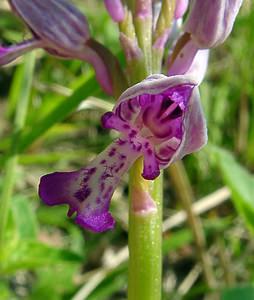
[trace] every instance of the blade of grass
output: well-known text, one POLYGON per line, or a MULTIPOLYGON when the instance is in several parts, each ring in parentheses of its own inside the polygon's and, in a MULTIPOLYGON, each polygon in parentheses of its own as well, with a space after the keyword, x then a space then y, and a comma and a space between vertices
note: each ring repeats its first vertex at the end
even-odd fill
POLYGON ((32 53, 25 56, 24 63, 20 68, 22 68, 22 72, 19 73, 22 78, 22 83, 20 86, 19 99, 17 103, 13 127, 13 132, 11 145, 10 150, 7 157, 3 171, 4 171, 3 185, 0 198, 0 255, 4 249, 4 239, 5 229, 7 221, 9 211, 10 201, 12 196, 13 190, 15 183, 15 179, 16 167, 18 163, 18 148, 20 136, 25 123, 29 101, 35 64, 35 55, 36 54, 32 53))
POLYGON ((72 95, 62 102, 55 108, 43 119, 36 124, 29 130, 22 135, 20 142, 18 146, 18 151, 19 153, 23 152, 36 140, 40 137, 50 128, 55 124, 63 120, 72 112, 73 112, 82 101, 91 95, 96 95, 99 93, 100 89, 98 84, 93 76, 90 78, 74 91, 72 95))

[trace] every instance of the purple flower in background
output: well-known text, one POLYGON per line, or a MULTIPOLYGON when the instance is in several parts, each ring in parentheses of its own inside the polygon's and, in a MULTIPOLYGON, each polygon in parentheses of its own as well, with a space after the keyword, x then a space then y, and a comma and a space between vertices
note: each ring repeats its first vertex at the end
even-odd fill
POLYGON ((7 48, 5 52, 6 56, 1 56, 0 64, 5 64, 11 61, 21 55, 27 50, 28 51, 34 48, 43 48, 54 55, 58 55, 62 57, 69 57, 73 58, 78 53, 82 51, 86 42, 90 37, 88 25, 86 19, 75 7, 70 5, 66 0, 50 0, 42 1, 36 0, 32 1, 28 0, 8 0, 12 9, 24 22, 29 28, 33 35, 31 39, 14 46, 7 48))
POLYGON ((118 63, 109 50, 90 37, 89 28, 86 18, 81 12, 66 0, 8 0, 13 11, 21 18, 31 31, 33 37, 16 45, 5 47, 0 46, 0 65, 6 65, 25 53, 37 48, 43 48, 49 53, 56 56, 67 59, 77 59, 86 61, 94 67, 96 74, 96 78, 106 93, 113 94, 115 86, 115 74, 117 74, 118 81, 124 81, 124 76, 122 76, 118 63))
POLYGON ((207 141, 205 122, 200 104, 199 94, 195 80, 188 76, 174 76, 168 77, 161 75, 153 75, 126 90, 120 97, 112 112, 107 112, 102 118, 102 125, 106 128, 117 130, 121 135, 91 162, 89 166, 73 172, 55 172, 42 177, 39 188, 39 195, 44 202, 49 205, 69 204, 68 217, 76 211, 76 222, 84 228, 97 232, 101 232, 113 228, 114 220, 109 212, 110 200, 116 187, 124 173, 128 170, 137 158, 144 157, 144 166, 142 176, 146 179, 151 180, 155 179, 163 169, 173 162, 180 159, 187 154, 200 149, 207 141))

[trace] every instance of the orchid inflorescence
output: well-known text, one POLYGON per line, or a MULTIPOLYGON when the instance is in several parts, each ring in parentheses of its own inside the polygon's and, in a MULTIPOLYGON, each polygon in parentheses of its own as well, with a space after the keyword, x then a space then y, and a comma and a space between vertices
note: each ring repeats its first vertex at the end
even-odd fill
POLYGON ((102 127, 119 131, 119 137, 114 141, 87 166, 77 171, 69 172, 55 172, 42 177, 39 186, 39 195, 44 202, 49 205, 66 204, 70 206, 68 216, 76 212, 76 222, 83 227, 98 233, 114 227, 114 220, 109 212, 110 200, 117 185, 123 175, 139 157, 143 157, 143 166, 142 177, 147 180, 153 180, 160 175, 160 171, 189 153, 199 150, 207 142, 206 125, 201 106, 198 87, 204 77, 208 60, 208 49, 219 45, 228 37, 242 2, 238 0, 194 0, 190 3, 186 0, 169 1, 152 1, 138 0, 134 8, 130 1, 112 0, 104 0, 105 6, 114 22, 119 23, 120 38, 129 68, 129 77, 124 73, 116 57, 106 48, 91 37, 86 18, 66 0, 9 0, 12 10, 23 20, 34 37, 19 44, 8 47, 0 47, 0 65, 8 64, 23 54, 36 48, 42 48, 52 55, 67 59, 78 59, 89 62, 95 68, 96 78, 105 92, 118 98, 112 112, 105 113, 102 117, 102 127), (164 65, 167 76, 160 74, 152 74, 153 70, 160 71, 168 43, 172 45, 164 65), (133 74, 142 70, 146 68, 148 76, 138 83, 133 74), (145 43, 150 40, 152 45, 150 54, 155 67, 149 67, 149 50, 145 43), (188 9, 188 16, 183 24, 182 18, 188 9), (123 91, 131 82, 135 84, 123 91))

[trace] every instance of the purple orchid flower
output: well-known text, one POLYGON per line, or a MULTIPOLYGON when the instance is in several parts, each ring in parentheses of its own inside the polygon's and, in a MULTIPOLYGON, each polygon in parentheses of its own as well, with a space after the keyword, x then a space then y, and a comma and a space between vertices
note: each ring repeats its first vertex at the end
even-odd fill
POLYGON ((160 170, 165 168, 173 162, 180 159, 187 154, 200 149, 207 142, 206 125, 202 110, 196 81, 188 76, 175 76, 167 77, 163 75, 153 75, 126 90, 120 97, 112 112, 108 112, 102 116, 102 127, 117 130, 121 136, 114 141, 87 166, 77 171, 69 172, 55 172, 42 177, 39 186, 39 194, 42 200, 48 205, 69 204, 68 217, 77 212, 76 223, 88 230, 100 232, 113 228, 114 220, 109 211, 110 200, 115 189, 124 173, 128 170, 137 158, 144 157, 144 166, 142 176, 148 180, 153 180, 160 174, 160 170))
POLYGON ((13 11, 21 18, 31 31, 33 37, 16 45, 5 47, 0 46, 0 66, 11 62, 25 53, 37 48, 43 48, 49 53, 56 56, 67 59, 78 59, 89 62, 94 67, 97 79, 100 84, 106 93, 113 94, 115 87, 115 74, 119 74, 118 78, 124 82, 125 79, 115 58, 109 50, 90 37, 89 27, 85 16, 77 9, 66 0, 8 0, 13 11))

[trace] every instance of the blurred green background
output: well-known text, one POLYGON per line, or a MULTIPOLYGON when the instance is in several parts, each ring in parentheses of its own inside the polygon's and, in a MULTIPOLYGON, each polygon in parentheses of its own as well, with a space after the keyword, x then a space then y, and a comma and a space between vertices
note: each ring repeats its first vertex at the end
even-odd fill
MULTIPOLYGON (((28 74, 22 58, 9 67, 0 68, 0 189, 3 188, 3 177, 6 171, 5 163, 9 156, 15 135, 13 124, 17 104, 24 92, 24 82, 32 78, 32 86, 29 98, 29 111, 20 138, 15 146, 18 152, 18 164, 15 170, 15 185, 5 238, 5 248, 0 258, 0 299, 56 300, 61 299, 115 300, 126 299, 127 281, 127 258, 128 202, 127 175, 114 194, 111 209, 117 221, 115 230, 101 234, 85 232, 66 217, 67 207, 46 208, 37 197, 37 186, 41 175, 56 170, 73 170, 85 165, 113 139, 114 133, 101 129, 100 118, 102 113, 112 108, 114 100, 103 93, 95 80, 93 70, 84 62, 59 60, 41 51, 36 51, 36 63, 34 73, 28 74)), ((182 214, 183 209, 177 193, 166 171, 164 181, 163 288, 163 299, 197 299, 254 300, 254 178, 251 173, 254 169, 254 33, 254 8, 251 1, 246 0, 236 21, 232 34, 223 45, 211 51, 208 73, 201 87, 202 100, 208 123, 209 144, 201 151, 184 159, 195 199, 194 207, 198 208, 207 243, 203 251, 209 254, 216 283, 214 290, 209 290, 202 276, 202 269, 196 254, 194 237, 182 214)), ((88 1, 73 1, 87 15, 93 36, 106 45, 116 54, 124 65, 118 41, 118 28, 109 18, 101 1, 88 1)), ((29 33, 23 25, 9 10, 5 1, 0 2, 0 44, 9 45, 29 37, 29 33)))

